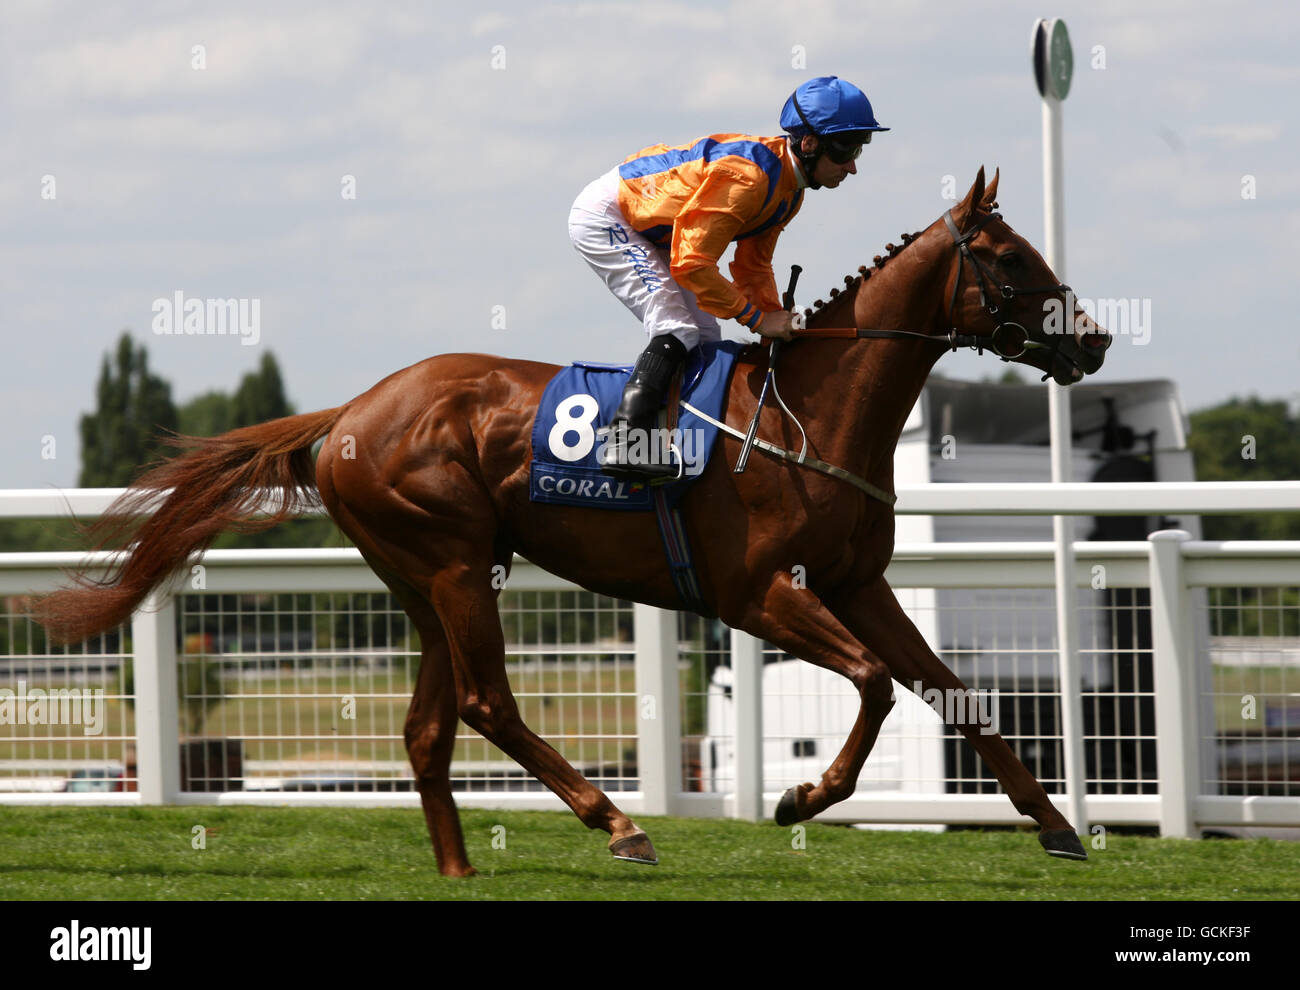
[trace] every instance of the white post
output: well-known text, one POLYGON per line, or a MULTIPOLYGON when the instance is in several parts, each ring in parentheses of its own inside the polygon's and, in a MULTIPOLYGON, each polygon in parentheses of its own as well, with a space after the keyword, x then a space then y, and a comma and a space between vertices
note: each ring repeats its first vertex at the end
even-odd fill
POLYGON ((675 612, 637 603, 634 608, 635 672, 637 698, 638 772, 645 814, 674 815, 678 795, 682 789, 681 756, 681 731, 677 637, 677 616, 675 612))
POLYGON ((167 594, 156 592, 148 597, 132 618, 135 699, 136 757, 139 793, 143 804, 171 804, 176 802, 180 791, 180 766, 177 662, 174 600, 167 594))
POLYGON ((762 642, 742 630, 731 629, 731 661, 733 676, 733 699, 736 716, 736 786, 735 817, 752 821, 763 820, 763 776, 762 679, 763 675, 762 642))
MULTIPOLYGON (((1085 837, 1089 830, 1086 808, 1086 763, 1084 755, 1081 683, 1078 665, 1077 599, 1073 546, 1074 517, 1053 516, 1057 624, 1065 785, 1068 809, 1067 815, 1077 832, 1085 837)), ((1046 94, 1042 99, 1044 204, 1045 210, 1045 259, 1059 281, 1065 282, 1065 256, 1061 100, 1046 94)), ((1066 388, 1049 381, 1049 417, 1051 436, 1051 479, 1055 484, 1072 482, 1072 435, 1070 401, 1066 388)), ((1072 332, 1074 313, 1064 313, 1066 332, 1072 332)))
POLYGON ((1183 570, 1183 544, 1191 535, 1184 530, 1163 530, 1150 535, 1151 609, 1160 823, 1162 837, 1197 837, 1194 807, 1201 779, 1199 728, 1199 689, 1183 570))

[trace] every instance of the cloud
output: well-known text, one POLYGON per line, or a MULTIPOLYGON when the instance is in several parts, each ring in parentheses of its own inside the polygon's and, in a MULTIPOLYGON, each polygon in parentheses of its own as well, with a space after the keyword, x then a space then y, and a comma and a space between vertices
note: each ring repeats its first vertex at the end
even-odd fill
MULTIPOLYGON (((148 335, 149 300, 178 288, 197 295, 261 295, 266 333, 300 409, 339 403, 400 366, 442 350, 482 349, 546 360, 628 360, 643 340, 639 326, 582 263, 565 238, 566 210, 583 185, 638 148, 730 129, 772 134, 785 96, 807 76, 834 73, 865 86, 889 132, 870 147, 851 185, 811 195, 777 249, 778 280, 795 260, 806 268, 801 302, 809 302, 892 240, 937 218, 941 176, 953 173, 963 194, 979 163, 1003 166, 1002 207, 1018 230, 1041 243, 1040 106, 1031 86, 1026 39, 1036 8, 827 0, 633 6, 618 3, 496 4, 489 10, 420 3, 366 8, 323 0, 264 7, 242 0, 207 9, 156 3, 8 3, 0 6, 0 105, 7 136, 0 148, 0 204, 7 217, 0 253, 0 301, 15 347, 0 372, 9 436, 38 435, 75 436, 77 412, 90 406, 99 357, 130 324, 181 397, 234 386, 259 349, 148 335), (490 305, 508 306, 509 330, 489 335, 490 305), (57 175, 59 200, 39 199, 40 176, 57 175), (207 45, 208 70, 190 69, 191 45, 207 45), (341 175, 357 176, 358 200, 340 199, 341 175), (40 380, 47 402, 13 398, 40 380), (506 70, 491 68, 493 44, 507 46, 506 70), (807 68, 791 67, 793 46, 801 45, 807 68)), ((1272 21, 1206 5, 1190 17, 1169 4, 1103 3, 1065 6, 1076 50, 1075 82, 1065 114, 1069 280, 1085 293, 1174 296, 1197 289, 1200 270, 1187 265, 1224 233, 1233 237, 1239 322, 1255 326, 1260 349, 1288 339, 1248 280, 1286 254, 1300 224, 1296 137, 1275 105, 1300 72, 1282 38, 1300 19, 1285 10, 1272 21), (1240 176, 1257 175, 1260 201, 1240 200, 1240 176), (1107 45, 1107 69, 1086 68, 1092 44, 1107 45), (1186 144, 1178 157, 1158 135, 1162 126, 1186 144)), ((1193 406, 1241 383, 1202 371, 1203 353, 1162 349, 1154 340, 1142 370, 1187 380, 1193 406)), ((37 483, 50 468, 0 437, 0 487, 37 483)), ((1161 320, 1181 320, 1180 338, 1212 337, 1213 314, 1161 304, 1161 320)), ((1276 361, 1255 382, 1263 393, 1289 387, 1290 368, 1276 361)))
POLYGON ((1198 126, 1191 132, 1196 136, 1209 138, 1231 144, 1246 144, 1275 141, 1282 135, 1282 126, 1279 121, 1269 123, 1236 123, 1198 126))
POLYGON ((175 23, 158 26, 116 25, 109 37, 77 38, 33 52, 24 59, 21 72, 10 72, 16 104, 38 104, 43 106, 129 104, 152 100, 201 99, 205 95, 246 91, 276 80, 329 84, 353 73, 358 67, 365 40, 371 32, 342 9, 317 11, 311 18, 284 16, 238 16, 187 20, 174 12, 175 23), (195 45, 205 49, 206 69, 192 67, 195 45))

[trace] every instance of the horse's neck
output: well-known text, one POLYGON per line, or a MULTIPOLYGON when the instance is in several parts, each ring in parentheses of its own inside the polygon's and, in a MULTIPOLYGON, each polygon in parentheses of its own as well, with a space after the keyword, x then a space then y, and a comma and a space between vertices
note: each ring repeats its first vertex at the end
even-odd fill
MULTIPOLYGON (((818 420, 828 426, 815 437, 824 459, 861 473, 866 479, 884 488, 892 486, 894 453, 899 436, 933 366, 944 351, 939 345, 912 340, 876 340, 849 341, 839 346, 809 346, 810 370, 818 377, 809 393, 821 398, 818 420)), ((944 318, 943 289, 948 273, 945 266, 927 262, 924 245, 917 243, 847 291, 841 293, 811 320, 813 326, 849 326, 929 332, 940 330, 944 318)))

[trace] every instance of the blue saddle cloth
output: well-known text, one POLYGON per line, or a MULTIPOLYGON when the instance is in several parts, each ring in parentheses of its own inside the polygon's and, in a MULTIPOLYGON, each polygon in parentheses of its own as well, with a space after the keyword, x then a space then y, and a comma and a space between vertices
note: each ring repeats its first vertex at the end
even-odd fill
MULTIPOLYGON (((601 472, 596 455, 602 443, 595 432, 610 422, 618 406, 632 367, 579 362, 562 369, 548 384, 539 403, 532 434, 533 459, 530 466, 530 497, 532 501, 623 511, 650 511, 655 508, 649 484, 615 480, 601 472)), ((682 397, 706 414, 719 419, 737 352, 744 344, 727 340, 702 344, 689 354, 683 377, 682 397)), ((683 409, 676 427, 681 435, 673 435, 684 461, 683 479, 662 486, 669 505, 674 507, 705 466, 718 432, 717 428, 683 409)))

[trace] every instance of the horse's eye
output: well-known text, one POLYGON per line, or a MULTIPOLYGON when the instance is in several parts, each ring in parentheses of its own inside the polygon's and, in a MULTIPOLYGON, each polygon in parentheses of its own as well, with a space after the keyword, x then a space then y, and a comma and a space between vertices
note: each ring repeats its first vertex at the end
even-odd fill
POLYGON ((1018 268, 1021 264, 1021 259, 1019 255, 1013 252, 1008 252, 999 256, 998 261, 1001 266, 1006 269, 1013 269, 1018 268))

